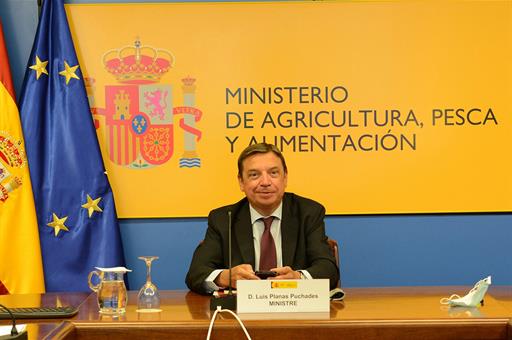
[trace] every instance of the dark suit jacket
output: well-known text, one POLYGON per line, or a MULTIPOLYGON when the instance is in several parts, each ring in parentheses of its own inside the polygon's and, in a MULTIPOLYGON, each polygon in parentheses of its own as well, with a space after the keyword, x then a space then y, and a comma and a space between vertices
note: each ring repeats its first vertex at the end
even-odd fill
MULTIPOLYGON (((326 241, 324 221, 325 209, 322 205, 312 200, 290 193, 284 193, 283 202, 281 228, 283 266, 289 266, 294 270, 307 270, 315 278, 329 278, 331 289, 336 286, 339 273, 335 259, 326 241)), ((247 264, 255 265, 255 255, 248 199, 244 198, 236 204, 222 207, 211 211, 208 218, 208 227, 204 240, 195 250, 186 279, 186 284, 191 290, 203 294, 207 294, 204 285, 204 280, 216 269, 225 269, 229 268, 228 243, 228 211, 232 212, 232 266, 247 264)))

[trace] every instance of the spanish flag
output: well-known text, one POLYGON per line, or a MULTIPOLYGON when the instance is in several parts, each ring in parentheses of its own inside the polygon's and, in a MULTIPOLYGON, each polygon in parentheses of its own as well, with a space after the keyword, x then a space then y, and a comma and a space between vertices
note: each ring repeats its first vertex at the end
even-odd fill
POLYGON ((10 294, 41 293, 45 291, 37 220, 28 165, 18 109, 15 101, 15 97, 4 40, 2 26, 0 21, 0 294, 12 293, 10 294))

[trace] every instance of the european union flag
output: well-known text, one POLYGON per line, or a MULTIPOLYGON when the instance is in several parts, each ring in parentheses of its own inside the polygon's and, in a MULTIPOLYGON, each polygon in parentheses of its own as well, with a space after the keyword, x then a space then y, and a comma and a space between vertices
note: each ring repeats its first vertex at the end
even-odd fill
POLYGON ((46 286, 46 291, 88 291, 87 276, 94 266, 107 267, 124 265, 123 251, 112 191, 104 167, 86 94, 83 78, 74 48, 62 0, 45 0, 21 93, 20 112, 23 127, 36 207, 46 286))

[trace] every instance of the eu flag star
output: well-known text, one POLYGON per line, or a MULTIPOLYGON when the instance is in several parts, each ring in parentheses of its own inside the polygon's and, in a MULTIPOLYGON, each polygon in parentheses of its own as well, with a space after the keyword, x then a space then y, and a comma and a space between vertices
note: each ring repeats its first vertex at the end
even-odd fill
POLYGON ((53 221, 47 224, 47 226, 54 228, 55 237, 59 235, 57 234, 61 231, 59 230, 69 231, 69 230, 64 224, 68 217, 68 216, 62 217, 64 218, 59 218, 54 212, 53 215, 53 221))
POLYGON ((89 219, 91 217, 94 211, 101 212, 102 212, 102 209, 98 206, 99 202, 101 199, 101 197, 98 198, 93 200, 87 193, 87 203, 83 204, 82 207, 88 210, 89 219))
POLYGON ((63 71, 59 72, 59 75, 61 75, 65 77, 66 79, 66 84, 67 86, 71 78, 77 79, 81 79, 75 73, 78 67, 78 65, 73 66, 69 66, 67 62, 65 61, 64 60, 65 68, 63 71))
POLYGON ((37 55, 36 56, 36 63, 28 68, 36 71, 36 79, 38 80, 42 74, 44 74, 48 75, 48 70, 47 72, 46 67, 48 63, 48 61, 41 61, 37 55))

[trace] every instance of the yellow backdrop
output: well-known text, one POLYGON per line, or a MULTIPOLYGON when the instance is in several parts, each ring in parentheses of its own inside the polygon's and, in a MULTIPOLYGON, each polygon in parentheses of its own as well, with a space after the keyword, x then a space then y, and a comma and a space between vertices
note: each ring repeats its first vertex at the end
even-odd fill
POLYGON ((512 85, 512 3, 508 1, 450 1, 398 2, 182 3, 158 4, 80 4, 65 6, 88 89, 104 157, 120 217, 171 217, 204 216, 214 207, 235 202, 241 197, 236 178, 236 160, 239 152, 251 142, 264 140, 279 145, 287 159, 289 170, 288 190, 323 202, 329 214, 476 212, 512 211, 511 111, 512 85))

